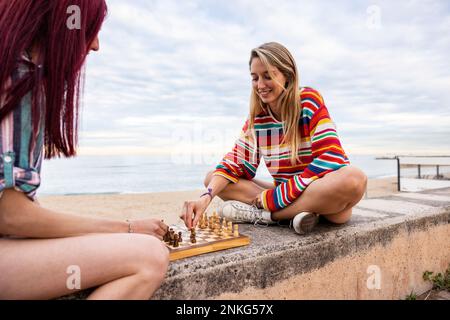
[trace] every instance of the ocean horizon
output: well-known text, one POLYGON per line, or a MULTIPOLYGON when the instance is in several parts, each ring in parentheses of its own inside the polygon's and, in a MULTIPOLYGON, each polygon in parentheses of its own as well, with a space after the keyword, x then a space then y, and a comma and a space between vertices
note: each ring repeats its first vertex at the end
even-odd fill
MULTIPOLYGON (((38 196, 59 195, 113 194, 134 194, 156 192, 185 191, 203 189, 203 180, 207 172, 213 170, 220 160, 196 158, 194 156, 186 158, 182 161, 174 160, 169 156, 89 156, 85 155, 69 159, 60 159, 44 160, 41 173, 42 179, 41 185, 38 191, 38 196)), ((377 160, 375 155, 355 155, 349 157, 352 164, 363 170, 370 180, 397 176, 397 162, 393 160, 377 160)), ((271 177, 262 161, 255 178, 271 181, 271 177)), ((402 175, 413 175, 418 171, 413 168, 406 169, 402 167, 402 175)), ((435 173, 435 168, 422 168, 422 174, 431 174, 435 173)))

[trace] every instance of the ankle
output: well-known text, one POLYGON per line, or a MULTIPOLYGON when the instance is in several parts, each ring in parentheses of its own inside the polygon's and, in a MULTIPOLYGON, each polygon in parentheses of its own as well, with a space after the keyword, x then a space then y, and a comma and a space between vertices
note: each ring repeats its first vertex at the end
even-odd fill
POLYGON ((275 222, 276 222, 280 221, 275 217, 274 218, 274 213, 272 212, 270 212, 270 219, 275 222))

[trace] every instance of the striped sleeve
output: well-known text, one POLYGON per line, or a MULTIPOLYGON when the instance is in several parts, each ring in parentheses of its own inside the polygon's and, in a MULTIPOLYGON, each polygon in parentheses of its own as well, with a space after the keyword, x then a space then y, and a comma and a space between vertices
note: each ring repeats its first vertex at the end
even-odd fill
POLYGON ((299 197, 308 186, 314 181, 324 176, 349 164, 349 161, 341 145, 333 122, 325 105, 319 101, 314 101, 317 108, 311 116, 309 127, 313 160, 305 169, 302 173, 293 177, 286 182, 279 185, 274 189, 264 191, 261 195, 261 200, 265 209, 274 212, 278 211, 288 206, 299 197))
POLYGON ((253 130, 248 130, 248 119, 241 131, 240 136, 237 140, 231 152, 229 152, 217 166, 212 176, 221 176, 227 179, 233 183, 237 183, 239 178, 244 178, 251 181, 255 175, 260 162, 260 154, 255 142, 256 138, 253 130))

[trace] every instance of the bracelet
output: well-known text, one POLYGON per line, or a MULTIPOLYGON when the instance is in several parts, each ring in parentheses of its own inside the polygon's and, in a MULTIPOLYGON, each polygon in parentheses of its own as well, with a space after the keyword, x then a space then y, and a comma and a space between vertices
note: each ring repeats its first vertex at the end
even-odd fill
POLYGON ((201 198, 206 195, 209 195, 211 200, 213 199, 212 192, 212 188, 208 188, 207 190, 209 191, 205 193, 200 196, 200 198, 201 198))
POLYGON ((131 221, 127 219, 126 221, 128 224, 128 233, 134 233, 133 229, 132 228, 131 221))

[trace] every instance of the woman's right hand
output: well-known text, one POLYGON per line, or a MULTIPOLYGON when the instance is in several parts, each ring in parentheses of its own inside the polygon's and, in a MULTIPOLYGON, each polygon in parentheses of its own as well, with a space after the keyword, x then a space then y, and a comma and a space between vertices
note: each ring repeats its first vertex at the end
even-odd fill
POLYGON ((184 203, 180 217, 184 222, 188 229, 195 228, 195 227, 206 210, 211 201, 211 198, 207 196, 204 196, 199 199, 194 201, 187 201, 184 203))
POLYGON ((140 220, 130 220, 129 223, 131 223, 131 228, 133 233, 139 233, 152 235, 156 237, 162 241, 163 237, 167 231, 168 230, 168 226, 162 221, 157 219, 142 219, 140 220))

